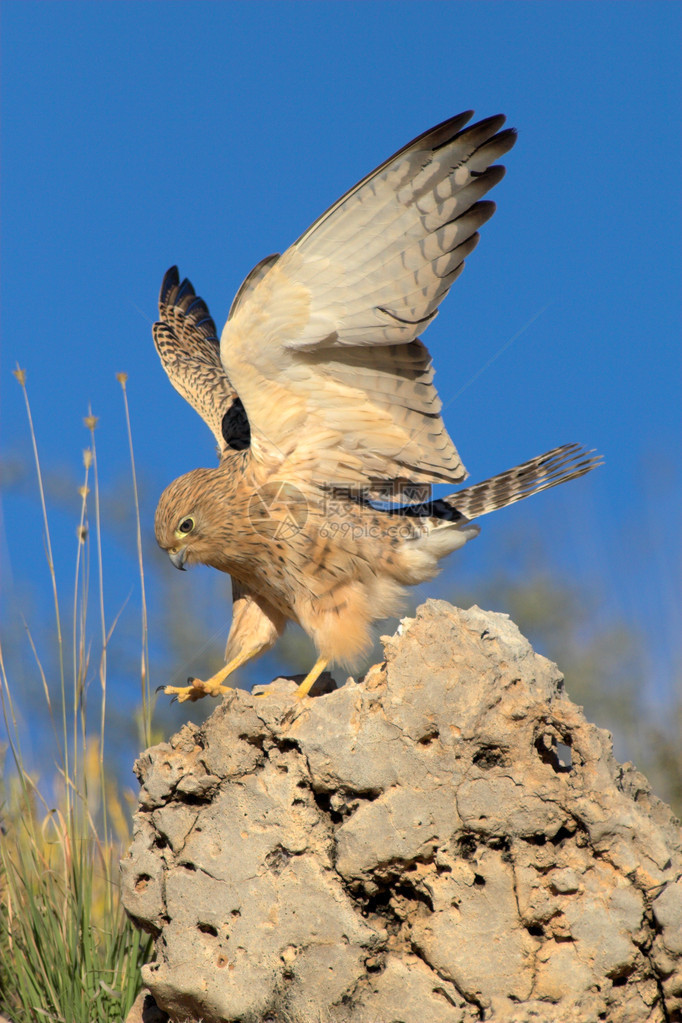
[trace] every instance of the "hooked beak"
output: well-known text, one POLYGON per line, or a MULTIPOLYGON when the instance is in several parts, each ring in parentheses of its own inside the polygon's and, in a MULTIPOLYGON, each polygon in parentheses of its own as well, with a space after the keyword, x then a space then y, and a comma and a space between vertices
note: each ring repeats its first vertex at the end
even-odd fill
POLYGON ((187 551, 186 547, 183 547, 174 552, 169 551, 169 557, 174 566, 178 569, 185 571, 184 563, 187 557, 187 551))

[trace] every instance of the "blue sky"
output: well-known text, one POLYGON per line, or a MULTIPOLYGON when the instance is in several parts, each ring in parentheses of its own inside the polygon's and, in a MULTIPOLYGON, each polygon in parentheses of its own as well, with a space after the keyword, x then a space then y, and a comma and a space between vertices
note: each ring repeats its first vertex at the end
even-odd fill
MULTIPOLYGON (((143 527, 151 534, 155 497, 172 478, 215 457, 210 433, 167 383, 149 333, 163 272, 176 262, 208 303, 220 329, 240 281, 262 256, 285 248, 342 192, 409 139, 451 114, 472 107, 480 117, 503 111, 520 135, 495 194, 499 209, 425 337, 434 357, 448 426, 474 482, 568 440, 600 449, 607 462, 597 474, 494 516, 451 572, 491 571, 496 544, 487 537, 524 530, 551 553, 559 573, 599 597, 612 613, 647 635, 654 658, 675 648, 679 593, 680 419, 680 5, 666 2, 248 2, 4 2, 2 8, 2 348, 0 364, 0 451, 7 470, 0 512, 0 613, 11 618, 28 592, 48 592, 35 485, 22 475, 30 453, 21 392, 11 372, 17 361, 26 371, 43 464, 66 483, 79 478, 88 404, 100 419, 96 437, 103 484, 126 491, 129 461, 117 372, 126 370, 139 471, 146 481, 143 527)), ((135 588, 134 560, 114 539, 104 552, 110 619, 135 588)), ((70 584, 79 499, 52 509, 57 572, 70 584)), ((168 568, 167 586, 184 586, 186 578, 168 568)))

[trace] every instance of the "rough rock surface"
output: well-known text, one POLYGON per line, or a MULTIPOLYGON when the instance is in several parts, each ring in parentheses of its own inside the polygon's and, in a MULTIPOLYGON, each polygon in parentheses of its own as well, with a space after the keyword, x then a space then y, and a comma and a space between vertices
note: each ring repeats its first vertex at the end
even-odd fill
POLYGON ((133 844, 123 864, 124 900, 132 919, 156 936, 156 960, 142 971, 144 982, 173 1021, 276 1023, 461 1023, 465 1021, 667 1023, 682 1019, 682 859, 678 824, 635 768, 614 761, 609 734, 589 723, 565 695, 557 666, 535 653, 508 617, 430 600, 385 643, 385 662, 372 668, 364 680, 294 706, 292 682, 278 682, 263 699, 239 690, 228 696, 202 728, 187 724, 174 738, 145 752, 136 767, 142 785, 133 844))

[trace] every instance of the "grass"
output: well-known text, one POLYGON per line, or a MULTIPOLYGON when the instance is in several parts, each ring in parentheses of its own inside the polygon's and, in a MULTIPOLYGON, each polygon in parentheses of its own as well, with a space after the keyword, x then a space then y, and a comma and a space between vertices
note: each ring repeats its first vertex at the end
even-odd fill
MULTIPOLYGON (((15 1023, 112 1023, 124 1020, 140 988, 140 966, 148 959, 150 942, 127 919, 119 897, 118 862, 130 839, 128 819, 112 773, 107 770, 105 747, 105 719, 107 688, 107 652, 117 622, 106 621, 101 537, 99 481, 95 437, 97 418, 89 414, 84 423, 90 432, 90 446, 85 452, 68 642, 56 576, 42 475, 24 370, 14 372, 24 394, 42 509, 45 547, 55 620, 55 646, 50 662, 56 665, 57 685, 51 684, 30 629, 27 634, 49 713, 57 754, 54 778, 38 779, 30 771, 23 756, 12 687, 0 642, 0 698, 8 740, 10 768, 2 782, 0 828, 0 1009, 15 1023), (88 684, 94 677, 98 682, 99 710, 95 732, 89 727, 88 684), (91 603, 91 560, 95 561, 96 660, 88 614, 91 603), (93 525, 90 531, 91 500, 93 525)), ((124 374, 119 374, 125 408, 137 519, 138 557, 142 596, 141 649, 142 742, 149 743, 151 734, 146 610, 136 476, 124 374)))

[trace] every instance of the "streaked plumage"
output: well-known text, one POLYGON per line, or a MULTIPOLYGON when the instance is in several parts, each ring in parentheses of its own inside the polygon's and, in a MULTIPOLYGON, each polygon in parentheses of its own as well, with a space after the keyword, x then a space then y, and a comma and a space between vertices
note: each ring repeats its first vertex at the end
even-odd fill
POLYGON ((481 198, 503 177, 504 169, 494 163, 515 144, 515 132, 503 129, 504 117, 492 117, 466 128, 470 112, 442 123, 407 145, 342 197, 282 255, 268 256, 249 274, 233 302, 220 341, 206 305, 172 267, 163 280, 153 338, 171 382, 207 422, 219 445, 219 467, 195 470, 171 484, 161 497, 156 516, 156 537, 178 568, 199 561, 231 574, 235 604, 224 669, 207 681, 167 690, 182 700, 224 691, 223 681, 234 668, 272 646, 289 620, 298 621, 315 642, 320 657, 298 692, 303 696, 330 661, 354 667, 371 642, 370 623, 399 611, 404 587, 433 578, 442 558, 479 532, 471 519, 588 472, 598 461, 577 445, 566 445, 444 499, 429 501, 431 483, 462 481, 467 474, 443 422, 429 352, 416 335, 428 325, 478 240, 478 228, 493 215, 494 204, 481 198))

